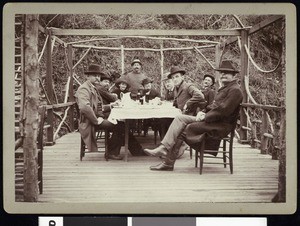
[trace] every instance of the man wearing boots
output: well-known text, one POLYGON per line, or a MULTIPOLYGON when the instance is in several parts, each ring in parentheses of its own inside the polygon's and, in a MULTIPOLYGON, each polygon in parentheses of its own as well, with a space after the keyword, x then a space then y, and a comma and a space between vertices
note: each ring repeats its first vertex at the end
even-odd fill
POLYGON ((202 134, 207 133, 209 137, 223 138, 230 132, 236 118, 239 113, 239 106, 243 98, 241 90, 234 76, 238 73, 231 61, 224 60, 216 70, 221 73, 220 79, 223 85, 218 91, 214 99, 213 103, 208 106, 207 105, 208 113, 200 112, 195 116, 181 115, 175 118, 169 128, 160 146, 153 150, 145 149, 146 153, 153 156, 160 156, 167 155, 166 159, 158 165, 149 167, 152 170, 157 170, 172 171, 174 168, 174 164, 176 160, 178 150, 181 146, 183 141, 185 141, 190 145, 201 142, 200 138, 202 134))

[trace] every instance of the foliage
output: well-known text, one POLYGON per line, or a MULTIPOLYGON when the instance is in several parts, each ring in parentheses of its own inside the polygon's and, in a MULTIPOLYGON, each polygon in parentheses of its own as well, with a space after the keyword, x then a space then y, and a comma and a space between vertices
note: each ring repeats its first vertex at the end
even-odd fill
MULTIPOLYGON (((233 15, 166 15, 123 14, 115 15, 70 14, 48 15, 40 15, 40 24, 44 27, 52 27, 70 29, 165 29, 169 30, 180 29, 231 29, 240 27, 233 15)), ((282 47, 285 42, 282 32, 284 26, 283 22, 279 21, 266 27, 250 36, 250 47, 251 55, 256 63, 265 70, 270 70, 274 68, 282 56, 282 47)), ((249 61, 250 90, 255 100, 261 104, 282 105, 282 100, 284 100, 282 89, 286 88, 282 86, 284 78, 281 64, 275 72, 267 74, 259 72, 249 61)), ((177 65, 186 69, 189 78, 199 84, 202 80, 202 76, 207 73, 213 74, 215 73, 208 63, 194 50, 187 50, 181 51, 164 51, 164 72, 168 71, 172 65, 177 65)), ((121 56, 120 51, 95 50, 91 50, 82 62, 78 65, 74 71, 80 81, 84 82, 84 72, 89 64, 93 62, 100 64, 105 72, 110 74, 115 73, 121 73, 121 56)), ((127 38, 113 40, 99 41, 83 43, 87 45, 111 47, 119 47, 122 45, 126 48, 150 48, 159 49, 161 44, 166 48, 190 47, 204 45, 190 42, 174 41, 164 41, 145 39, 127 38)), ((124 66, 125 64, 125 73, 131 70, 130 63, 134 58, 139 58, 143 63, 143 70, 149 77, 153 78, 156 88, 160 88, 160 76, 161 72, 160 63, 160 52, 140 51, 125 51, 124 66)), ((57 96, 58 102, 62 102, 64 98, 64 92, 67 79, 67 69, 65 47, 56 43, 53 50, 53 75, 54 85, 57 96)), ((225 47, 222 51, 222 59, 232 59, 240 70, 240 49, 237 41, 225 47)), ((239 18, 243 25, 247 27, 252 26, 268 18, 270 15, 238 15, 239 18)), ((207 40, 221 42, 225 41, 228 37, 222 36, 172 36, 172 38, 187 38, 197 40, 207 40)), ((59 38, 66 42, 71 42, 105 37, 64 36, 59 38)), ((83 56, 87 49, 73 48, 73 65, 83 56)), ((214 65, 215 59, 215 48, 201 50, 208 60, 214 65)), ((43 57, 40 66, 41 76, 45 75, 45 62, 43 57)), ((39 50, 41 51, 46 37, 40 33, 40 43, 39 50)))

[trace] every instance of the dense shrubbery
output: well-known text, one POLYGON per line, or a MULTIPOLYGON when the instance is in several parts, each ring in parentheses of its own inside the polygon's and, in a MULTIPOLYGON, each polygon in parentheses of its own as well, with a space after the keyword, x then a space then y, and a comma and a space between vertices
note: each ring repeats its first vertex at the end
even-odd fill
MULTIPOLYGON (((53 19, 54 15, 40 15, 40 24, 43 26, 62 28, 80 29, 227 29, 239 27, 236 21, 232 15, 135 15, 58 15, 53 19)), ((277 64, 282 54, 282 46, 285 41, 282 32, 284 25, 280 20, 250 36, 250 48, 251 54, 254 60, 262 69, 269 70, 273 69, 277 64)), ((261 104, 270 104, 279 106, 284 98, 283 75, 281 66, 273 73, 268 74, 259 72, 249 61, 250 90, 255 100, 261 104)), ((186 50, 184 51, 166 51, 164 54, 164 70, 167 71, 173 65, 178 65, 185 68, 189 77, 199 83, 204 73, 215 73, 210 66, 198 53, 193 50, 186 50)), ((79 80, 83 81, 83 73, 89 63, 95 62, 101 65, 107 73, 121 72, 121 60, 120 51, 95 50, 91 50, 86 58, 77 67, 74 72, 79 76, 79 80)), ((130 70, 130 62, 135 58, 139 58, 144 64, 143 70, 153 79, 155 84, 158 88, 160 84, 160 52, 138 51, 125 51, 125 73, 130 70)), ((54 86, 57 96, 58 101, 62 102, 64 98, 64 91, 67 80, 67 74, 66 55, 64 47, 56 44, 53 50, 53 72, 54 86)), ((160 48, 161 41, 156 40, 129 38, 123 38, 123 39, 104 41, 91 42, 87 45, 118 47, 122 45, 127 48, 139 47, 150 48, 160 48)), ((232 59, 240 69, 240 51, 238 41, 223 49, 222 59, 232 59)), ((239 18, 245 26, 252 26, 268 18, 268 16, 240 15, 239 18)), ((190 47, 204 44, 173 41, 163 41, 163 46, 167 48, 178 47, 190 47)), ((227 37, 208 36, 172 37, 177 38, 184 38, 215 41, 221 42, 227 39, 227 37)), ((60 38, 67 42, 83 40, 87 40, 100 37, 69 36, 60 38)), ((73 48, 73 58, 74 65, 86 51, 86 49, 73 48)), ((201 50, 206 57, 214 64, 215 58, 215 48, 201 50)), ((40 67, 41 75, 45 75, 45 62, 42 60, 40 67)), ((39 48, 41 51, 45 38, 44 34, 40 34, 40 44, 39 48)))

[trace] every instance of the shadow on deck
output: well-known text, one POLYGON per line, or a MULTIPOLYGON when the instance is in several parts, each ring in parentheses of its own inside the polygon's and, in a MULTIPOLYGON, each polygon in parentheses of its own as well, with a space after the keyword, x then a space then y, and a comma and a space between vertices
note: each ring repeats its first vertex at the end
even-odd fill
MULTIPOLYGON (((88 153, 81 162, 79 158, 79 149, 80 137, 79 133, 70 133, 57 140, 54 146, 44 147, 44 169, 43 173, 44 183, 44 192, 39 197, 39 202, 60 203, 69 202, 90 203, 155 202, 232 202, 241 203, 270 202, 277 192, 278 182, 278 161, 272 160, 270 155, 260 155, 260 151, 238 143, 234 143, 234 173, 230 174, 229 168, 225 168, 221 165, 204 165, 203 174, 199 175, 199 168, 194 168, 194 155, 191 161, 188 151, 181 159, 176 161, 175 168, 173 172, 150 171, 149 166, 160 162, 159 158, 146 156, 140 157, 134 157, 129 154, 128 162, 120 161, 105 161, 103 153, 88 153)), ((143 147, 154 147, 153 133, 145 137, 137 137, 143 147)), ((125 151, 122 148, 121 153, 125 151)))

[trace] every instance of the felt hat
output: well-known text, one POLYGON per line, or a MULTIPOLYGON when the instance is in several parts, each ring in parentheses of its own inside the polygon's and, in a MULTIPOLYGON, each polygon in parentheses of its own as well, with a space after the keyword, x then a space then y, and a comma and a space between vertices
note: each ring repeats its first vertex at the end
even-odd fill
POLYGON ((112 81, 112 80, 111 76, 105 73, 102 73, 101 76, 100 80, 102 81, 103 80, 107 80, 112 81))
POLYGON ((215 80, 214 76, 213 76, 209 74, 205 74, 203 78, 203 80, 207 77, 211 78, 212 82, 212 86, 213 85, 215 84, 215 80))
POLYGON ((235 74, 239 72, 233 65, 233 62, 229 60, 226 60, 222 61, 219 67, 214 70, 219 71, 233 72, 235 74))
POLYGON ((142 80, 142 84, 143 86, 149 83, 150 83, 154 82, 149 78, 144 78, 146 79, 142 80))
POLYGON ((138 63, 142 66, 142 64, 140 60, 139 59, 135 59, 131 62, 131 66, 133 66, 133 64, 138 63))
POLYGON ((171 78, 172 75, 179 72, 180 73, 183 75, 187 72, 185 70, 180 68, 181 67, 176 66, 172 66, 170 70, 170 72, 168 76, 168 78, 171 78))
POLYGON ((115 86, 119 88, 121 87, 119 87, 121 83, 123 83, 127 84, 127 90, 130 86, 130 85, 127 80, 121 77, 122 78, 118 78, 115 83, 115 86))
POLYGON ((101 76, 105 75, 102 71, 101 73, 101 69, 100 65, 95 64, 91 64, 90 66, 89 64, 88 70, 84 72, 85 74, 90 75, 101 75, 101 76))

